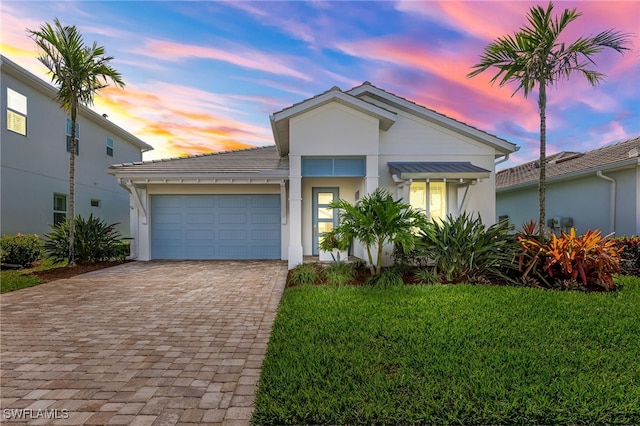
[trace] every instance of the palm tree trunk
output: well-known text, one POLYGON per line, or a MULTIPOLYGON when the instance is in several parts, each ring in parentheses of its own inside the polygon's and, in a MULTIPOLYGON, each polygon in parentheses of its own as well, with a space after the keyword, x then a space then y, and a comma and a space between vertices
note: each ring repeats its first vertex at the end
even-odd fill
POLYGON ((367 252, 369 263, 370 274, 371 276, 375 275, 375 265, 374 265, 370 246, 367 246, 367 252))
POLYGON ((69 173, 69 253, 68 266, 75 266, 75 249, 74 245, 75 235, 75 162, 76 140, 77 103, 73 102, 71 110, 71 133, 70 150, 69 173))
POLYGON ((539 239, 542 244, 544 242, 545 228, 546 204, 545 194, 546 190, 546 116, 546 86, 544 80, 540 78, 539 89, 539 102, 540 128, 540 146, 539 169, 539 239))

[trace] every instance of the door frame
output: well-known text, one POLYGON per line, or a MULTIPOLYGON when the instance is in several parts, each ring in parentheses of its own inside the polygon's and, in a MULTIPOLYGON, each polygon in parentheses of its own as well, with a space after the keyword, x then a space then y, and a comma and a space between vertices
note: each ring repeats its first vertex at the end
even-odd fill
POLYGON ((334 210, 332 219, 322 219, 318 217, 318 208, 328 206, 328 204, 318 204, 318 194, 323 193, 333 193, 333 201, 337 201, 339 198, 339 187, 313 187, 312 190, 312 255, 316 256, 319 255, 319 248, 318 246, 321 234, 318 230, 318 226, 319 222, 329 222, 332 220, 334 228, 338 226, 338 214, 337 210, 334 210))

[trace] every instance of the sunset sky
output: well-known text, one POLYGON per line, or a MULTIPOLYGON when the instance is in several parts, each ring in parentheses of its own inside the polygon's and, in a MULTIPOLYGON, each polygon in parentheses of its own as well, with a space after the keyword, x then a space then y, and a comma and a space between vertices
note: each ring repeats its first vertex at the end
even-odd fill
MULTIPOLYGON (((20 2, 3 0, 0 4, 1 22, 0 51, 9 58, 49 82, 44 67, 35 59, 38 51, 26 31, 58 18, 65 25, 76 25, 87 43, 102 44, 126 83, 125 89, 110 87, 100 92, 93 109, 156 148, 143 156, 145 160, 273 144, 268 115, 336 86, 346 90, 365 81, 468 124, 518 144, 521 148, 503 167, 515 165, 538 157, 539 129, 536 94, 525 100, 521 93, 511 96, 516 86, 490 86, 491 71, 472 79, 465 78, 488 43, 500 36, 512 33, 525 23, 527 9, 536 4, 546 6, 546 2, 516 1, 313 1, 309 2, 163 1, 90 1, 20 2)), ((566 42, 611 28, 631 34, 632 50, 624 55, 609 50, 596 56, 597 70, 606 75, 606 81, 593 88, 578 74, 548 92, 548 154, 564 150, 583 151, 640 135, 640 1, 560 1, 555 3, 556 12, 575 7, 584 14, 566 31, 566 42)))

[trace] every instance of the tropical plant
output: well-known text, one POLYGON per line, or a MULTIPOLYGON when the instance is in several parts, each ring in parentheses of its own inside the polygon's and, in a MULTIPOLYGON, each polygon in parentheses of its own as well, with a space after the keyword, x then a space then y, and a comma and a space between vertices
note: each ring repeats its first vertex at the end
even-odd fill
POLYGON ((334 262, 324 267, 322 273, 326 283, 330 285, 339 286, 347 284, 353 281, 356 275, 356 272, 353 265, 349 263, 343 262, 334 262))
POLYGON ((559 237, 549 232, 549 240, 542 243, 536 238, 519 234, 518 239, 524 251, 523 257, 527 258, 527 264, 522 276, 527 276, 531 273, 546 277, 555 282, 580 282, 584 286, 594 284, 601 287, 605 290, 613 290, 615 286, 612 275, 620 271, 620 249, 616 247, 616 241, 602 236, 599 230, 588 230, 582 235, 578 236, 575 229, 571 228, 569 232, 562 231, 559 237))
POLYGON ((640 236, 635 236, 633 237, 620 237, 615 239, 616 246, 619 250, 620 256, 621 273, 628 275, 633 275, 640 276, 640 236))
MULTIPOLYGON (((68 214, 70 218, 75 218, 75 173, 76 129, 77 115, 80 105, 92 105, 95 93, 108 86, 109 80, 119 87, 125 86, 120 73, 109 65, 113 57, 105 55, 105 48, 94 43, 90 46, 85 44, 81 35, 75 26, 63 26, 56 17, 53 27, 50 23, 43 24, 39 30, 26 30, 40 50, 38 59, 47 69, 51 76, 52 83, 58 87, 56 99, 60 104, 62 109, 68 113, 71 121, 70 138, 69 175, 69 209, 68 214)), ((70 240, 68 258, 69 266, 74 266, 75 252, 75 222, 71 219, 69 228, 70 240)))
POLYGON ((486 228, 479 216, 474 217, 466 212, 457 217, 449 215, 444 220, 431 222, 421 231, 416 254, 427 259, 429 264, 433 266, 436 274, 440 275, 446 282, 476 281, 482 278, 499 278, 508 280, 509 271, 514 268, 514 262, 518 248, 517 244, 510 234, 511 226, 507 223, 502 221, 486 228))
MULTIPOLYGON (((116 230, 117 223, 108 225, 104 220, 91 215, 86 220, 79 216, 75 220, 76 233, 74 235, 74 244, 75 248, 73 262, 84 263, 122 259, 123 252, 121 242, 121 234, 116 230)), ((71 240, 70 235, 70 219, 51 227, 53 232, 44 234, 45 240, 44 247, 50 258, 55 262, 61 262, 67 259, 71 240)))
POLYGON ((323 235, 320 241, 319 248, 322 250, 330 253, 334 263, 343 263, 345 260, 340 258, 340 252, 349 249, 350 241, 337 234, 333 233, 328 233, 323 235))
POLYGON ((354 205, 342 199, 332 202, 328 207, 339 210, 339 225, 326 235, 325 239, 336 238, 341 241, 350 241, 355 238, 365 247, 369 264, 370 274, 375 275, 380 274, 381 270, 383 250, 384 245, 388 243, 399 244, 408 249, 414 248, 415 242, 414 230, 422 227, 427 222, 424 214, 399 200, 394 200, 392 194, 386 189, 378 188, 373 192, 364 196, 354 205), (376 252, 376 262, 372 255, 376 252))
POLYGON ((440 283, 440 278, 437 273, 433 268, 419 268, 415 273, 416 278, 421 284, 432 285, 440 283))
POLYGON ((0 239, 0 261, 4 264, 8 264, 24 266, 29 266, 34 262, 40 259, 42 248, 42 243, 38 235, 34 234, 23 234, 19 233, 14 235, 4 234, 0 239))
POLYGON ((290 285, 310 285, 317 284, 320 280, 321 276, 320 272, 319 265, 315 263, 303 263, 299 264, 289 272, 288 283, 290 285))
POLYGON ((372 275, 367 278, 365 282, 368 285, 384 286, 403 285, 404 283, 403 277, 399 270, 393 267, 388 267, 390 268, 385 268, 375 275, 372 275))
POLYGON ((547 88, 563 79, 568 79, 572 73, 581 73, 592 87, 605 78, 603 74, 588 68, 595 63, 592 56, 609 47, 621 53, 630 49, 629 35, 611 29, 601 32, 593 37, 580 37, 568 46, 565 42, 563 32, 569 24, 582 15, 574 9, 565 9, 559 18, 552 16, 554 3, 550 2, 545 10, 542 6, 532 6, 527 15, 528 24, 513 34, 498 38, 486 47, 479 63, 474 66, 468 77, 473 77, 493 67, 498 69, 497 74, 490 80, 492 84, 499 80, 500 87, 513 81, 518 84, 512 96, 521 89, 525 98, 537 88, 540 123, 539 190, 539 240, 543 241, 545 233, 546 127, 547 88))

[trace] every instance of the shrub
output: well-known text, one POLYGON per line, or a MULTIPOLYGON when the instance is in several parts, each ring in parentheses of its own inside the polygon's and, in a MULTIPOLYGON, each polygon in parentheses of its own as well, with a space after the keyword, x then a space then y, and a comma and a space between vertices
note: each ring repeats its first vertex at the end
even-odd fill
POLYGON ((532 273, 541 277, 550 279, 553 283, 560 283, 561 287, 574 288, 577 281, 584 286, 594 284, 606 290, 611 290, 615 288, 612 276, 620 270, 619 251, 615 241, 602 237, 599 230, 588 230, 585 234, 578 236, 572 227, 569 233, 562 231, 559 237, 552 233, 548 233, 551 238, 542 243, 536 238, 525 235, 519 235, 518 239, 525 252, 522 256, 521 262, 521 270, 524 266, 523 276, 527 276, 532 273), (526 265, 523 264, 524 258, 528 259, 526 265))
POLYGON ((353 265, 349 263, 343 262, 334 262, 323 269, 323 273, 326 283, 330 285, 336 285, 338 286, 347 284, 351 282, 355 277, 355 270, 353 265))
POLYGON ((435 270, 431 268, 421 268, 416 271, 415 275, 417 279, 421 284, 432 285, 440 283, 440 278, 435 270))
POLYGON ((40 259, 42 250, 42 243, 38 235, 34 234, 18 234, 14 235, 3 235, 0 239, 0 258, 2 263, 26 266, 30 266, 34 262, 40 259))
POLYGON ((505 222, 500 222, 486 228, 479 217, 474 218, 466 212, 455 218, 449 214, 444 221, 431 222, 421 231, 416 256, 428 259, 428 263, 434 267, 435 273, 441 276, 446 282, 477 281, 495 278, 510 280, 508 276, 510 270, 514 269, 514 262, 518 246, 514 239, 509 233, 511 227, 505 222))
POLYGON ((404 281, 402 275, 397 268, 391 267, 382 269, 380 273, 376 275, 372 275, 367 278, 366 283, 368 285, 384 286, 403 285, 404 281))
POLYGON ((288 283, 290 285, 308 285, 317 284, 321 277, 319 269, 319 265, 315 263, 303 263, 298 265, 289 272, 288 283))
MULTIPOLYGON (((86 220, 79 216, 75 219, 75 230, 74 239, 75 255, 74 262, 83 263, 114 260, 120 258, 123 251, 121 235, 115 228, 118 224, 116 223, 108 225, 104 220, 91 215, 86 220)), ((51 227, 53 232, 45 234, 45 249, 54 262, 60 262, 68 259, 69 255, 69 220, 51 227)))
POLYGON ((621 237, 614 240, 617 248, 619 249, 620 257, 620 266, 622 274, 627 275, 640 276, 640 236, 635 236, 633 237, 621 237))

